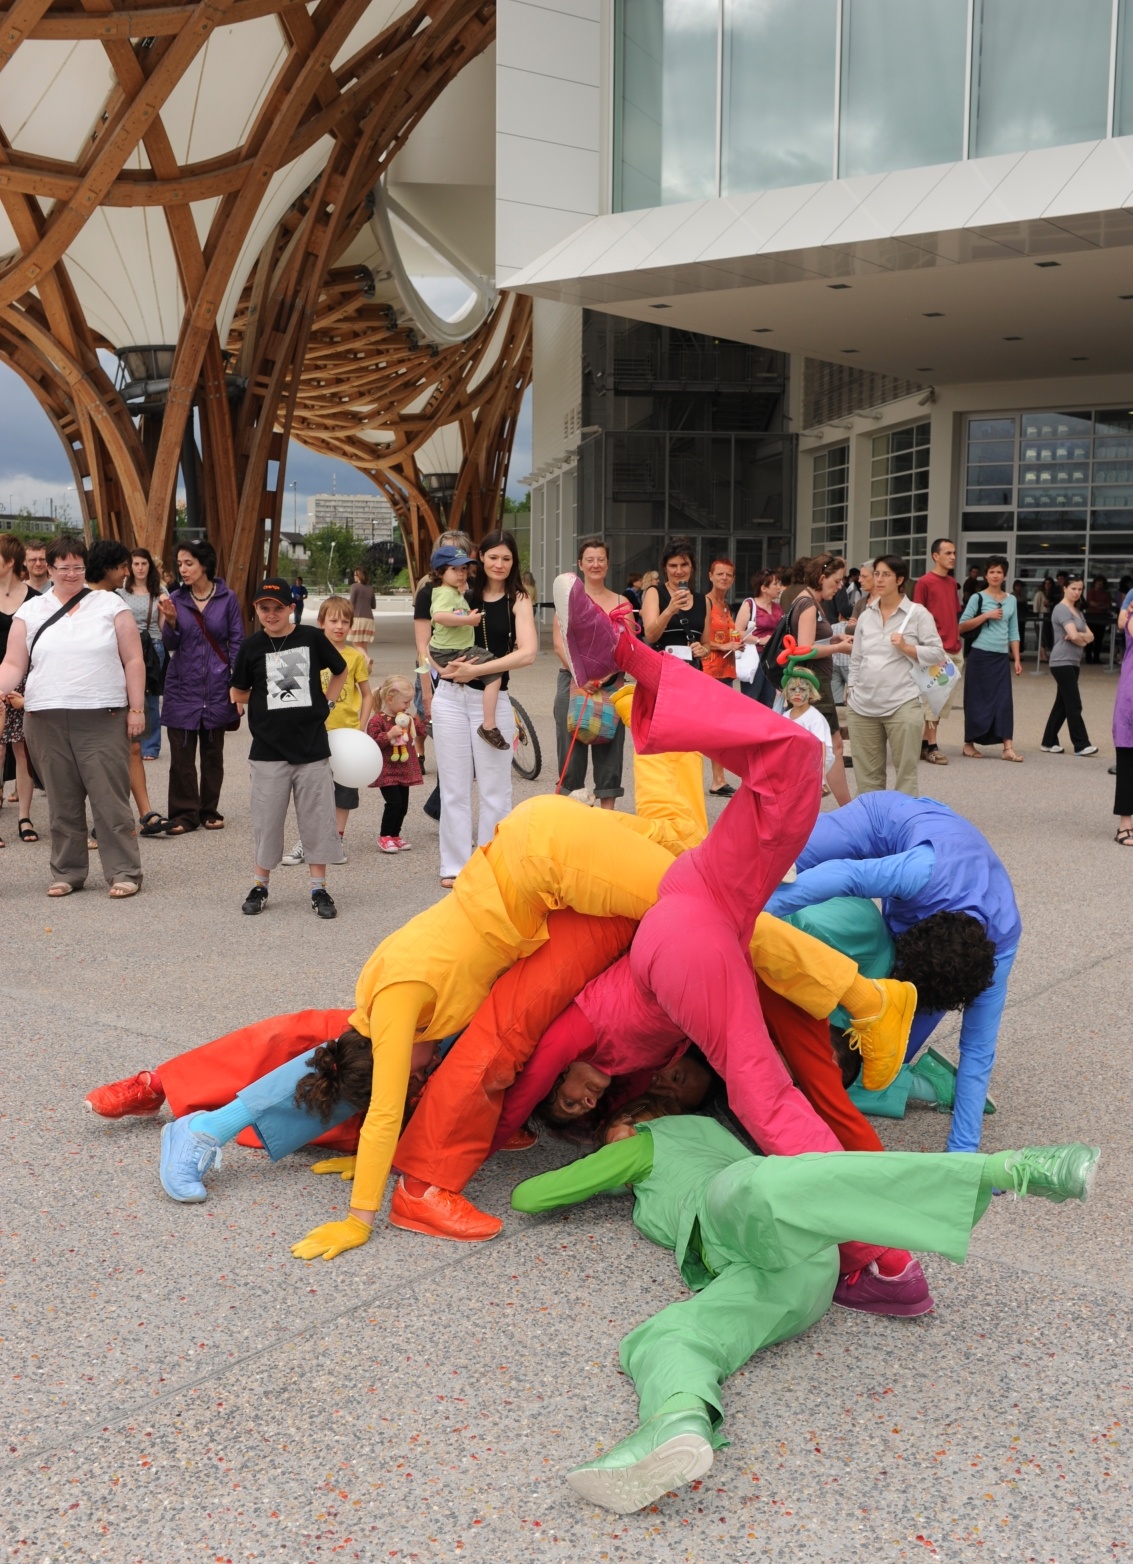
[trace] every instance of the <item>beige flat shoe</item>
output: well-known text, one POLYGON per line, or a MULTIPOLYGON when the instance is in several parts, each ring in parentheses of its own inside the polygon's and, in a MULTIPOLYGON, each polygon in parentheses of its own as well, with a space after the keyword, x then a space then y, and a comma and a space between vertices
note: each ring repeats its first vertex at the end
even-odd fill
POLYGON ((140 884, 133 882, 113 882, 109 889, 108 894, 111 899, 124 899, 137 895, 141 888, 140 884))
POLYGON ((74 893, 78 888, 72 885, 68 882, 56 882, 49 886, 46 893, 49 897, 60 898, 74 893))

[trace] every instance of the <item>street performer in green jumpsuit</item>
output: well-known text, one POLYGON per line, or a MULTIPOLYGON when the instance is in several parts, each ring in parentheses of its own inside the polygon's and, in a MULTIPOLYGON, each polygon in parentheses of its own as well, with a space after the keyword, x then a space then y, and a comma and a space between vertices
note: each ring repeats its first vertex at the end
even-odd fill
POLYGON ((689 1116, 655 1119, 570 1165, 524 1181, 512 1192, 516 1210, 538 1212, 573 1204, 628 1183, 634 1192, 633 1222, 648 1239, 672 1251, 692 1296, 645 1320, 621 1342, 620 1361, 638 1391, 641 1426, 600 1458, 570 1471, 567 1480, 583 1497, 623 1514, 641 1509, 674 1487, 705 1475, 723 1445, 721 1385, 760 1349, 802 1333, 828 1311, 838 1279, 838 1243, 850 1239, 894 1248, 936 1252, 962 1264, 973 1229, 997 1188, 1057 1201, 1086 1200, 1100 1150, 1080 1144, 997 1153, 912 1154, 877 1152, 808 1153, 787 1157, 757 1157, 712 1118, 689 1116))

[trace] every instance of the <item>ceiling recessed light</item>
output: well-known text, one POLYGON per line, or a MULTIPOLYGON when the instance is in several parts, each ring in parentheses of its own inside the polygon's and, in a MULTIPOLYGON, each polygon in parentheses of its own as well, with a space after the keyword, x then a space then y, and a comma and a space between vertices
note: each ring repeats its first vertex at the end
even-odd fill
POLYGON ((1088 356, 1071 356, 1070 362, 1088 362, 1088 356))
POLYGON ((919 366, 914 371, 918 373, 928 373, 933 371, 933 366, 919 366))
POLYGON ((1127 294, 1118 296, 1120 300, 1128 301, 1133 299, 1133 294, 1127 294))
POLYGON ((924 318, 942 318, 944 312, 934 311, 932 312, 924 312, 924 318))
POLYGON ((672 306, 667 303, 656 303, 651 305, 648 307, 655 309, 667 309, 672 306))
POLYGON ((1039 269, 1047 269, 1059 267, 1061 263, 1050 260, 1038 261, 1034 263, 1039 269))
POLYGON ((765 327, 761 328, 752 328, 754 334, 763 334, 770 333, 773 328, 768 328, 765 327))
POLYGON ((846 348, 841 350, 840 351, 844 354, 854 354, 860 351, 855 348, 846 348))
POLYGON ((851 285, 843 283, 835 283, 826 285, 831 289, 836 291, 849 290, 851 285))
POLYGON ((1002 339, 1006 342, 1014 342, 1023 340, 1022 336, 1007 336, 1002 339))

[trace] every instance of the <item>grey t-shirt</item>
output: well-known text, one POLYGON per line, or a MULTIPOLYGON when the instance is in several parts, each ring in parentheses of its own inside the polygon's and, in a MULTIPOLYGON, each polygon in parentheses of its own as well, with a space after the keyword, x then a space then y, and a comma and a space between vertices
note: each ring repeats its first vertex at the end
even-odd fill
POLYGON ((1053 647, 1049 655, 1049 666, 1079 666, 1082 661, 1084 648, 1068 640, 1065 633, 1067 625, 1072 625, 1080 632, 1084 633, 1088 627, 1082 614, 1070 608, 1065 603, 1061 603, 1053 609, 1052 619, 1054 639, 1053 647))

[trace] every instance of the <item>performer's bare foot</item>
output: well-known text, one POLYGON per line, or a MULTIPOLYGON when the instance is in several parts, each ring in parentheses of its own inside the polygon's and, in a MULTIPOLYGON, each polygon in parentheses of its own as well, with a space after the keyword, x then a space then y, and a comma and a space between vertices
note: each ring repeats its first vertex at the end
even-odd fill
POLYGON ((470 1242, 486 1241, 498 1235, 503 1225, 501 1220, 481 1211, 460 1194, 430 1185, 419 1195, 410 1194, 403 1178, 398 1181, 392 1197, 389 1220, 393 1226, 431 1236, 470 1242))

